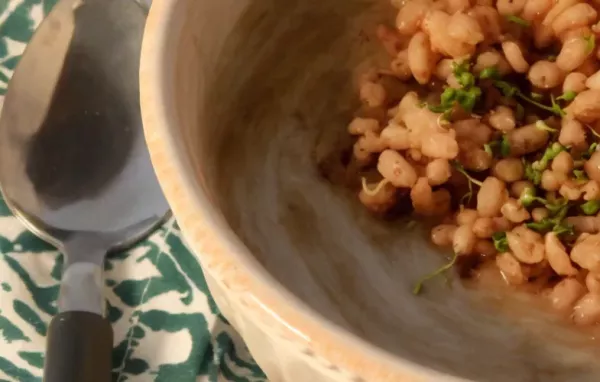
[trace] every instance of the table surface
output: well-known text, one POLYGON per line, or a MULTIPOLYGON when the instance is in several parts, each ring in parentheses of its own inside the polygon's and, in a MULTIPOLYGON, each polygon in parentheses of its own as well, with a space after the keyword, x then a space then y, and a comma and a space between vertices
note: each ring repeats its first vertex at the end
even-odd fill
MULTIPOLYGON (((253 382, 266 381, 265 376, 253 361, 246 347, 235 331, 220 314, 208 290, 200 265, 184 244, 176 222, 171 220, 146 240, 127 252, 111 256, 106 263, 106 294, 109 315, 114 327, 113 381, 228 381, 253 382)), ((63 258, 57 250, 26 231, 0 199, 0 381, 41 381, 44 357, 45 337, 49 321, 55 312, 63 258)), ((56 0, 0 0, 0 108, 11 75, 27 43, 44 16, 50 11, 56 0)))

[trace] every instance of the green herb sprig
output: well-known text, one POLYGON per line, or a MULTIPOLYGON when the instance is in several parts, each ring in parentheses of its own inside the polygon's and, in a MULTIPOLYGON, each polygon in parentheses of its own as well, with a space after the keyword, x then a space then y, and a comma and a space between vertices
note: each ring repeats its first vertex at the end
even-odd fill
POLYGON ((540 233, 544 233, 552 231, 558 235, 572 235, 575 228, 564 220, 571 206, 567 199, 563 199, 556 202, 552 203, 545 199, 535 195, 535 190, 531 188, 527 188, 522 194, 520 200, 523 205, 527 207, 531 206, 536 201, 544 205, 545 208, 549 211, 551 216, 543 219, 538 222, 531 222, 526 224, 527 227, 540 233))
POLYGON ((509 249, 506 232, 497 232, 492 235, 492 238, 494 246, 499 253, 503 253, 509 251, 509 249))
POLYGON ((587 54, 591 54, 594 50, 596 45, 596 38, 594 34, 589 35, 591 36, 583 37, 583 38, 586 43, 586 52, 587 54))
POLYGON ((474 178, 466 171, 464 167, 460 162, 456 161, 452 161, 452 165, 457 171, 465 176, 468 182, 468 187, 469 191, 461 198, 461 204, 465 204, 466 199, 466 204, 470 203, 473 196, 473 184, 474 184, 480 187, 484 184, 482 182, 474 178))
POLYGON ((584 182, 589 180, 584 170, 576 169, 574 169, 573 172, 574 177, 576 181, 580 182, 584 182))
POLYGON ((552 133, 556 133, 558 130, 554 128, 551 128, 546 122, 542 120, 538 120, 535 124, 535 127, 539 130, 547 131, 548 132, 552 133))
POLYGON ((453 63, 453 74, 462 88, 459 89, 448 87, 444 90, 440 97, 440 104, 429 106, 429 110, 438 113, 450 113, 457 103, 466 112, 471 113, 481 98, 482 94, 481 88, 476 85, 476 77, 470 71, 471 63, 466 60, 459 63, 453 63))
POLYGON ((444 274, 448 271, 452 269, 456 262, 458 258, 458 254, 454 252, 452 259, 447 263, 436 270, 426 275, 419 280, 415 285, 412 291, 414 295, 419 295, 421 292, 425 283, 430 280, 434 278, 444 274))
POLYGON ((530 27, 530 22, 520 17, 513 15, 509 15, 505 17, 508 21, 514 23, 523 27, 530 27))
POLYGON ((544 97, 533 92, 530 96, 525 95, 517 86, 504 80, 494 80, 493 85, 500 90, 506 98, 512 98, 516 97, 524 101, 541 109, 561 117, 566 115, 566 113, 557 101, 560 100, 568 101, 573 95, 570 93, 561 95, 561 96, 555 99, 554 96, 551 96, 551 105, 549 106, 540 102, 544 97))
POLYGON ((580 208, 584 214, 589 216, 597 214, 600 210, 600 200, 590 200, 580 206, 580 208))
POLYGON ((566 151, 566 148, 559 143, 556 142, 551 145, 547 147, 541 159, 533 163, 532 166, 535 170, 540 171, 544 171, 549 166, 550 162, 558 156, 561 152, 566 151))

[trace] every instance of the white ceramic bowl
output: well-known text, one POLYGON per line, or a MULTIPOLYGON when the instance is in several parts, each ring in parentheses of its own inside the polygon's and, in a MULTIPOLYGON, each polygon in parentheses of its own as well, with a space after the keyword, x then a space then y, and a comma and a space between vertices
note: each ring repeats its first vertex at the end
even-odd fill
POLYGON ((359 207, 354 194, 323 179, 317 167, 345 136, 344 131, 356 98, 352 79, 365 60, 376 57, 377 48, 370 34, 376 23, 393 16, 386 0, 154 0, 145 34, 140 78, 143 117, 152 159, 160 181, 191 249, 196 253, 205 270, 212 293, 223 312, 244 337, 252 353, 272 381, 440 381, 463 380, 527 382, 532 381, 599 381, 598 359, 586 336, 572 332, 529 306, 519 295, 508 299, 466 289, 456 281, 450 290, 443 282, 433 282, 422 297, 410 294, 414 281, 440 264, 443 258, 430 249, 422 235, 397 223, 384 223, 371 218, 359 207))

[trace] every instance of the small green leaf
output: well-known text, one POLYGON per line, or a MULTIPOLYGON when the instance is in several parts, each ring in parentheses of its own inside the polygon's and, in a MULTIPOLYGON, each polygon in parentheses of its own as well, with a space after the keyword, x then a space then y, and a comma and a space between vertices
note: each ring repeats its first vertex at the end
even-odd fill
POLYGON ((464 60, 459 63, 460 62, 453 62, 452 65, 453 73, 457 79, 464 73, 469 73, 470 71, 470 64, 469 60, 464 60))
POLYGON ((541 183, 542 171, 536 170, 531 163, 527 161, 524 158, 522 159, 525 171, 525 178, 530 181, 535 185, 537 186, 541 183))
POLYGON ((475 83, 475 78, 473 74, 469 72, 463 72, 457 79, 460 85, 464 88, 468 88, 472 87, 475 83))
POLYGON ((586 43, 586 53, 589 54, 593 52, 595 48, 596 44, 596 38, 594 34, 589 35, 591 36, 584 37, 584 39, 586 43))
POLYGON ((497 232, 492 235, 492 239, 494 244, 494 246, 498 252, 503 253, 509 251, 509 247, 508 245, 506 232, 497 232))
MULTIPOLYGON (((566 148, 557 142, 555 142, 545 150, 544 154, 540 160, 533 163, 532 167, 536 170, 540 171, 544 171, 549 165, 552 160, 558 156, 561 152, 566 150, 566 148)), ((537 122, 536 125, 537 128, 537 122)))
POLYGON ((467 92, 467 94, 464 100, 465 101, 461 103, 461 107, 465 110, 469 112, 473 112, 472 111, 481 98, 482 92, 480 88, 478 87, 471 87, 467 92))
POLYGON ((527 227, 539 233, 545 233, 551 231, 555 225, 555 223, 550 219, 546 218, 538 222, 531 222, 526 224, 527 227))
POLYGON ((530 207, 537 199, 536 195, 535 188, 531 187, 526 187, 522 192, 519 198, 519 200, 523 206, 528 207, 530 207))
POLYGON ((555 202, 556 203, 552 203, 546 202, 545 207, 555 216, 562 216, 566 215, 566 213, 569 207, 569 202, 567 199, 563 199, 555 202))
POLYGON ((567 91, 557 98, 556 99, 557 101, 562 100, 569 102, 574 100, 577 95, 577 93, 573 91, 567 91))
POLYGON ((444 91, 440 97, 440 102, 441 106, 448 108, 452 107, 456 99, 457 94, 457 90, 453 88, 449 87, 444 90, 444 91))
POLYGON ((449 108, 441 105, 427 105, 427 108, 434 113, 443 113, 447 111, 448 109, 449 108))
POLYGON ((563 221, 554 226, 552 230, 557 236, 562 236, 564 235, 569 236, 574 235, 574 226, 571 224, 567 223, 563 221))
POLYGON ((492 146, 488 143, 484 144, 484 151, 489 154, 489 155, 493 157, 494 153, 493 152, 492 146))
POLYGON ((600 209, 600 201, 598 200, 591 200, 581 205, 580 207, 583 213, 587 215, 593 215, 597 214, 600 209))
POLYGON ((499 79, 500 77, 500 73, 497 67, 496 66, 492 66, 484 69, 480 72, 479 77, 481 79, 499 79))
POLYGON ((495 82, 494 80, 494 86, 498 88, 503 93, 504 97, 508 98, 512 98, 519 93, 519 91, 517 87, 505 81, 496 80, 495 82))
POLYGON ((517 16, 513 15, 508 15, 506 17, 508 21, 524 27, 529 27, 530 25, 530 23, 526 20, 517 16))
POLYGON ((587 176, 587 175, 584 170, 575 169, 574 171, 573 169, 573 173, 576 180, 579 181, 583 182, 584 181, 588 181, 589 179, 587 176))
POLYGON ((538 120, 535 124, 535 127, 539 130, 548 131, 546 132, 556 133, 557 131, 557 129, 552 128, 549 126, 548 126, 546 122, 542 120, 538 120))

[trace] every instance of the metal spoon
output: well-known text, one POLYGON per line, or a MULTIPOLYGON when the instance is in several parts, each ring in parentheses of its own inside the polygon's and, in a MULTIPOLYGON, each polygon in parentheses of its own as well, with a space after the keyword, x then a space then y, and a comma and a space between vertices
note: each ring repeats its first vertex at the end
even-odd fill
POLYGON ((6 202, 29 229, 64 252, 66 259, 58 303, 59 314, 54 317, 49 327, 44 377, 45 382, 111 381, 112 328, 109 321, 103 317, 104 307, 102 272, 105 254, 131 245, 152 231, 169 215, 169 209, 154 174, 143 136, 139 107, 138 75, 140 50, 146 11, 132 0, 61 0, 36 32, 11 80, 0 121, 0 184, 6 202))

